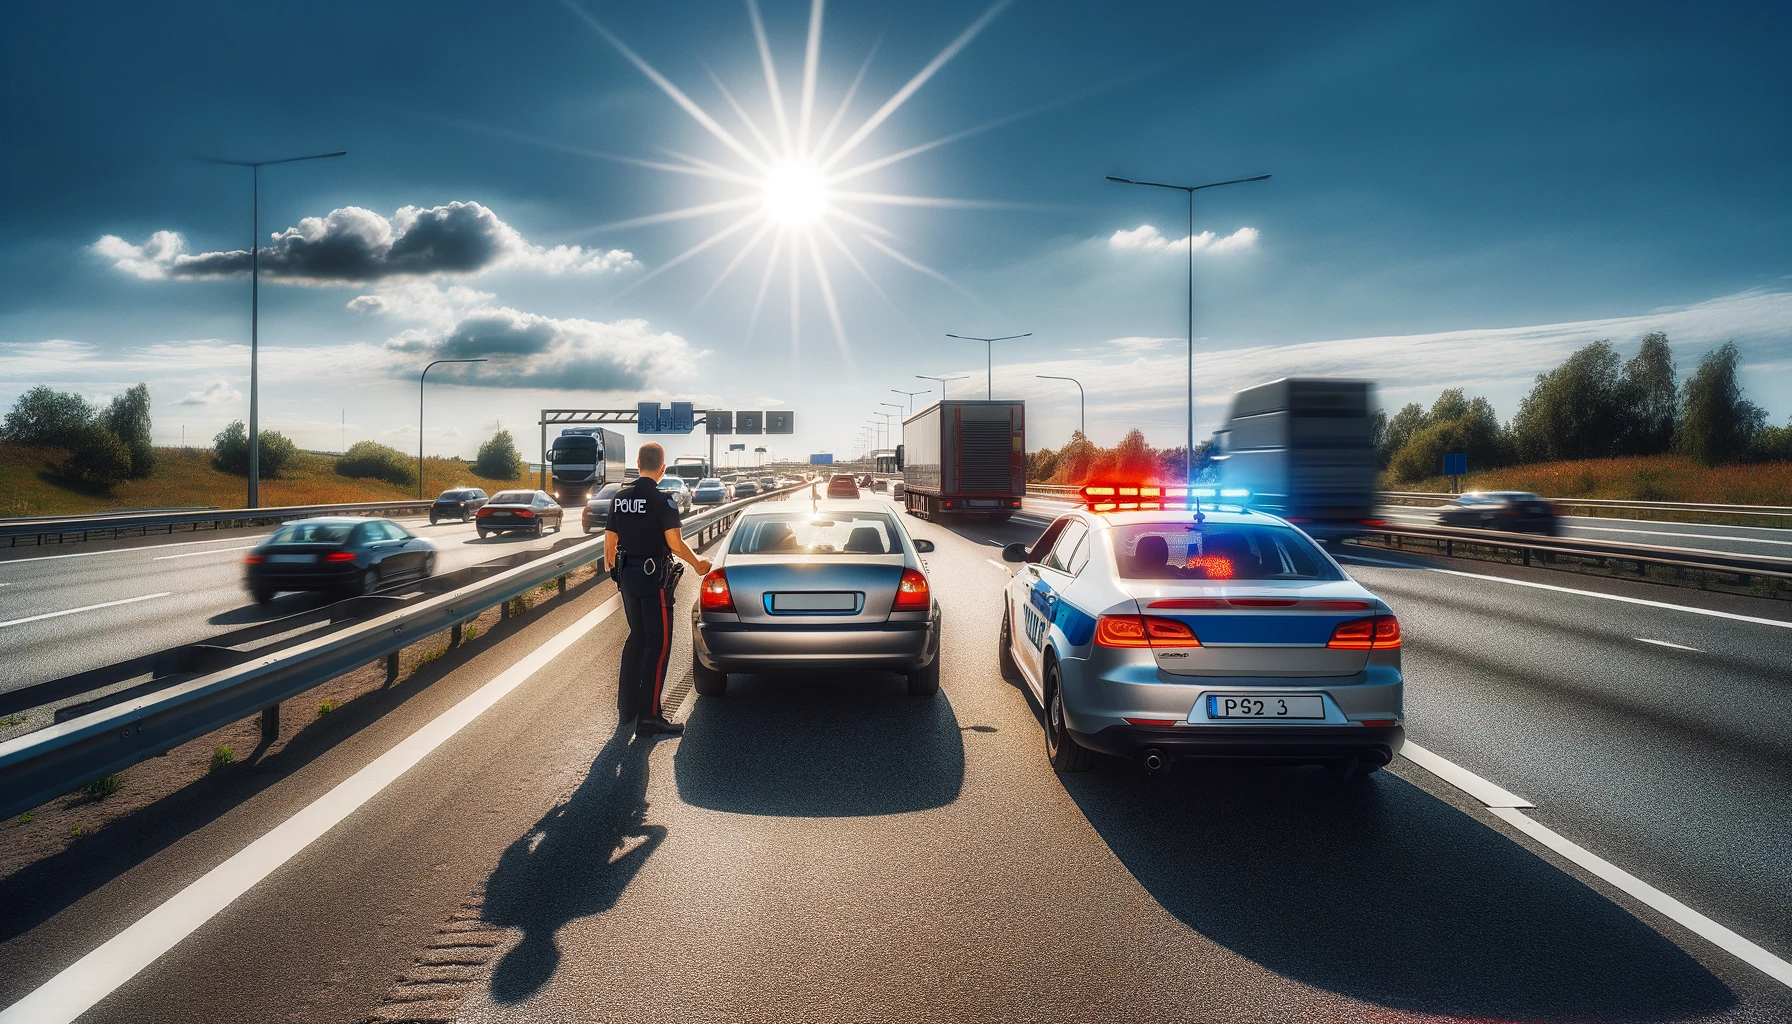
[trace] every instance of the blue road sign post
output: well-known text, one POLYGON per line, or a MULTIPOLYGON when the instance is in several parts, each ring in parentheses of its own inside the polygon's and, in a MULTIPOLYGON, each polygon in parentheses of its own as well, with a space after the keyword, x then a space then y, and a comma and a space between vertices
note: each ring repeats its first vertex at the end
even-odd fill
POLYGON ((1460 494, 1460 477, 1467 475, 1467 454, 1444 454, 1443 459, 1443 474, 1452 478, 1452 491, 1460 494))

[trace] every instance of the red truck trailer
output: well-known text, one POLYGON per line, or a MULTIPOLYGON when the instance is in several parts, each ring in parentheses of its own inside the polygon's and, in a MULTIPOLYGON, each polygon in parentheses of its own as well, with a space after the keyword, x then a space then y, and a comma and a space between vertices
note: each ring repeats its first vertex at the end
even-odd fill
POLYGON ((1025 404, 1020 401, 953 401, 943 401, 906 418, 898 461, 903 473, 906 508, 910 513, 927 516, 974 514, 1005 520, 1021 508, 1025 492, 1025 404))

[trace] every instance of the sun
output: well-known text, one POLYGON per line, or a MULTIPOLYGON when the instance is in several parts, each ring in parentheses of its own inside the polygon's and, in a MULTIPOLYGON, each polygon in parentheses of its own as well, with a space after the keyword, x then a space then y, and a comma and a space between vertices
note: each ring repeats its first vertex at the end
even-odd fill
POLYGON ((807 227, 819 221, 828 211, 828 192, 826 180, 819 166, 809 161, 791 160, 775 165, 764 178, 762 204, 765 216, 786 229, 807 227))

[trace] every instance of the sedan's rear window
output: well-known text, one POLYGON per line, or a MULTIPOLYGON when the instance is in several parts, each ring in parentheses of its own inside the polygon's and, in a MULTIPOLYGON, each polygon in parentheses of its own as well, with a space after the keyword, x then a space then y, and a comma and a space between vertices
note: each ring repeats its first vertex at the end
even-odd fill
POLYGON ((270 539, 271 543, 281 544, 286 543, 299 544, 320 543, 341 544, 357 524, 341 522, 312 522, 300 521, 283 525, 270 539))
POLYGON ((532 504, 537 492, 529 491, 507 491, 498 493, 490 499, 489 504, 532 504))
POLYGON ((1337 580, 1345 577, 1301 533, 1286 527, 1250 524, 1210 523, 1137 524, 1115 527, 1111 533, 1120 576, 1133 579, 1218 580, 1337 580))
POLYGON ((902 550, 892 520, 882 513, 851 511, 832 512, 824 510, 816 513, 803 512, 749 517, 735 533, 730 548, 730 554, 751 554, 878 555, 898 553, 902 550))

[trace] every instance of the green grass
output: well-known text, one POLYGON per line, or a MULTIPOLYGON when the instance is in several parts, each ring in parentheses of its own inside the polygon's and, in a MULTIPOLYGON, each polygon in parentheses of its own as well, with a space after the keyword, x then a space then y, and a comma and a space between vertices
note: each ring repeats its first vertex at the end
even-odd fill
MULTIPOLYGON (((73 484, 58 477, 55 468, 65 456, 64 451, 0 442, 0 516, 62 515, 119 509, 209 506, 238 509, 246 504, 246 478, 213 469, 209 449, 156 448, 158 467, 149 477, 101 489, 73 484)), ((264 506, 324 504, 416 498, 417 487, 396 485, 372 478, 352 479, 335 473, 335 457, 301 452, 292 458, 278 478, 262 480, 260 500, 264 506)), ((470 463, 434 458, 425 460, 423 493, 430 497, 454 486, 476 486, 491 492, 506 486, 533 486, 534 477, 525 470, 513 481, 492 481, 475 476, 470 463)))
MULTIPOLYGON (((1526 490, 1548 497, 1725 504, 1792 505, 1792 463, 1776 462, 1706 467, 1682 455, 1583 460, 1506 467, 1473 472, 1463 479, 1463 490, 1526 490)), ((1449 477, 1435 477, 1406 483, 1383 479, 1384 490, 1447 492, 1451 486, 1449 477)))
POLYGON ((17 821, 21 824, 27 824, 35 820, 36 815, 34 811, 32 812, 25 812, 17 816, 17 821))
POLYGON ((220 745, 215 748, 210 759, 210 771, 217 771, 237 761, 237 756, 233 748, 228 745, 220 745))
POLYGON ((321 717, 339 709, 341 705, 338 701, 331 699, 325 699, 318 705, 317 716, 321 717))
POLYGON ((115 794, 123 789, 123 784, 119 775, 112 774, 89 783, 80 791, 94 800, 100 800, 115 794))
POLYGON ((25 723, 27 717, 22 713, 15 713, 0 718, 0 729, 9 729, 25 723))

